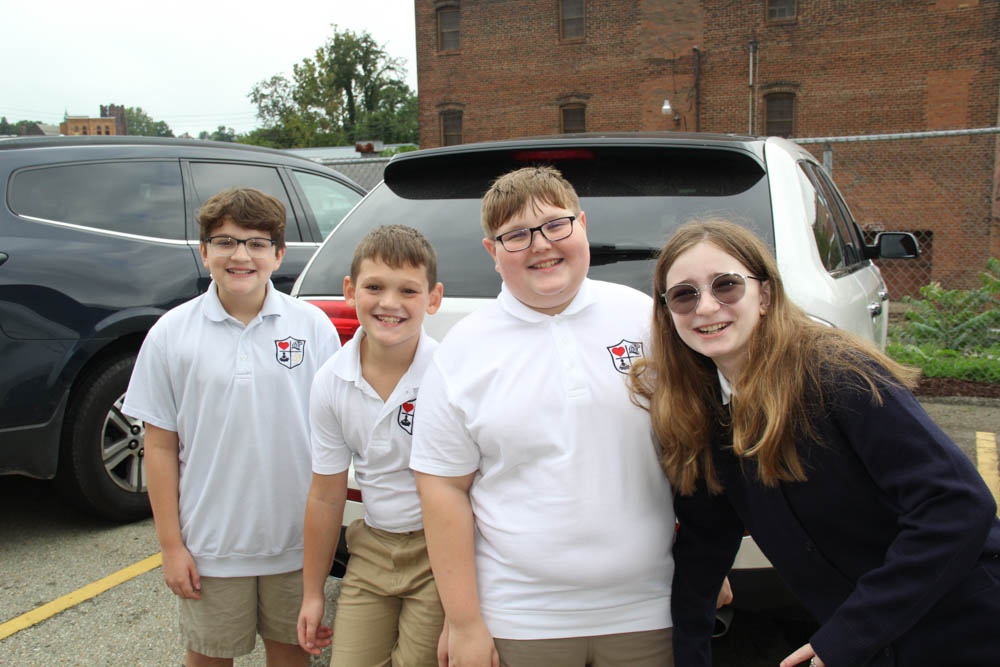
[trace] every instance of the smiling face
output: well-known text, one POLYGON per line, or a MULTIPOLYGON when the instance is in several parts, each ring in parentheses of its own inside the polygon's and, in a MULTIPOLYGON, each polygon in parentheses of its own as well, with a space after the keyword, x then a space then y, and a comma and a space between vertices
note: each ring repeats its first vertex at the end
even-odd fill
POLYGON ((549 204, 535 202, 518 213, 495 231, 494 237, 514 230, 535 227, 558 218, 576 215, 571 235, 559 241, 550 242, 538 230, 534 233, 530 248, 516 252, 506 251, 500 242, 487 237, 483 242, 486 249, 494 259, 496 268, 513 295, 528 307, 545 314, 553 315, 563 311, 576 295, 589 269, 590 255, 584 214, 549 204))
MULTIPOLYGON (((237 317, 245 312, 260 309, 266 295, 267 285, 271 275, 280 265, 285 251, 284 248, 277 249, 260 258, 250 257, 245 244, 240 244, 231 256, 223 256, 206 242, 200 246, 203 263, 208 268, 217 287, 220 300, 227 311, 237 317)), ((225 217, 220 225, 211 230, 210 236, 229 236, 236 239, 268 238, 268 234, 259 230, 244 228, 237 224, 230 217, 225 217)))
POLYGON ((344 281, 344 294, 348 304, 355 306, 358 318, 366 333, 366 344, 386 349, 406 346, 405 351, 411 355, 416 349, 425 314, 433 314, 440 307, 443 288, 441 282, 429 287, 426 268, 422 266, 403 265, 395 268, 380 260, 363 259, 355 280, 347 276, 344 281))
POLYGON ((681 283, 694 284, 700 291, 698 303, 692 312, 685 314, 670 313, 673 324, 683 342, 696 352, 712 359, 726 378, 732 381, 736 379, 745 358, 748 344, 755 329, 766 312, 769 298, 769 287, 767 282, 747 280, 745 294, 741 300, 729 305, 723 304, 714 298, 709 287, 713 279, 721 274, 732 273, 753 275, 742 263, 713 244, 702 241, 680 254, 667 271, 666 280, 667 289, 681 283))

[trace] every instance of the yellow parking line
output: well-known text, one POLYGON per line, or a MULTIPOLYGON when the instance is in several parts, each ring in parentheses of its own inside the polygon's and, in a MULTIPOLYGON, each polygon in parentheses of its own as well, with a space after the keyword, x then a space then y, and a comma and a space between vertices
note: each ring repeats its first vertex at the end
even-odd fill
POLYGON ((1000 465, 998 465, 998 452, 996 434, 991 432, 976 432, 977 462, 980 472, 998 504, 998 516, 1000 516, 1000 465))
POLYGON ((162 565, 162 554, 158 553, 50 602, 0 625, 0 640, 29 627, 86 600, 90 599, 111 588, 162 565))

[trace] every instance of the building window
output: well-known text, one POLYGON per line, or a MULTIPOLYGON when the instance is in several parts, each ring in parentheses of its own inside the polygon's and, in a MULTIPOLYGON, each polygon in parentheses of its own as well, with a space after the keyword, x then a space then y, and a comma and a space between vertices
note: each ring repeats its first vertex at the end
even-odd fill
POLYGON ((766 135, 773 136, 789 137, 793 135, 794 122, 794 94, 788 93, 775 93, 765 96, 766 110, 766 135))
POLYGON ((87 126, 83 126, 82 130, 82 134, 87 136, 88 132, 87 126))
POLYGON ((436 9, 438 40, 438 51, 451 51, 460 49, 459 28, 459 6, 447 6, 436 9))
POLYGON ((775 21, 794 20, 796 17, 796 0, 767 0, 767 17, 769 21, 775 21))
POLYGON ((110 126, 107 125, 106 124, 104 129, 105 131, 105 135, 111 135, 110 126))
POLYGON ((560 37, 564 39, 584 38, 584 13, 583 0, 560 0, 560 37))
POLYGON ((462 118, 463 112, 460 110, 447 110, 440 113, 441 125, 441 144, 444 146, 462 144, 462 118))
POLYGON ((570 104, 560 107, 561 117, 561 125, 560 129, 562 133, 577 133, 586 131, 585 116, 585 106, 582 104, 570 104))

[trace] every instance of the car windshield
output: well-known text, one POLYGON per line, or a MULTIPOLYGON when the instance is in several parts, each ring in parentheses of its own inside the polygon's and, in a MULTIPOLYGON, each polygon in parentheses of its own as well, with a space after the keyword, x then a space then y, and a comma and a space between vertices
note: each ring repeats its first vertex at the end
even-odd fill
POLYGON ((371 228, 380 224, 404 224, 419 228, 436 248, 439 258, 438 274, 450 297, 493 297, 499 292, 500 279, 481 244, 480 198, 494 178, 512 169, 533 164, 550 164, 561 170, 578 192, 586 218, 592 257, 589 277, 624 284, 649 293, 656 254, 677 227, 692 218, 718 214, 745 224, 773 248, 773 231, 766 173, 754 157, 738 150, 659 146, 648 147, 539 151, 503 151, 438 155, 387 165, 386 179, 345 219, 315 257, 300 285, 298 295, 342 295, 343 276, 348 272, 354 247, 371 228))

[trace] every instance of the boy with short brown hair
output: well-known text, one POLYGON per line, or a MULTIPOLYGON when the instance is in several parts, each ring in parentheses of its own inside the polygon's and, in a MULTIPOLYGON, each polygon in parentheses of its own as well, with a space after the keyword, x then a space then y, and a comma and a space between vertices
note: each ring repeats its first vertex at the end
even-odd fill
POLYGON ((299 640, 304 649, 316 655, 330 641, 323 639, 324 585, 336 548, 346 500, 348 469, 353 460, 356 478, 363 494, 366 514, 347 528, 346 538, 351 556, 341 586, 333 632, 332 664, 338 667, 368 667, 372 665, 422 666, 436 664, 435 652, 444 617, 426 550, 419 500, 409 463, 412 435, 417 426, 419 383, 437 343, 422 330, 424 316, 438 311, 443 288, 436 278, 436 255, 427 240, 413 228, 397 225, 374 228, 356 247, 350 273, 343 281, 346 301, 355 306, 361 326, 353 338, 318 371, 311 392, 310 418, 312 428, 313 478, 306 510, 304 585, 303 601, 298 624, 299 640))
POLYGON ((145 461, 150 499, 163 556, 163 579, 179 599, 181 635, 186 647, 186 667, 226 664, 252 651, 258 632, 264 638, 268 666, 308 665, 309 656, 298 647, 295 623, 301 592, 303 514, 309 481, 308 394, 316 370, 340 347, 335 328, 320 309, 276 291, 269 278, 284 256, 285 210, 280 201, 252 188, 235 188, 207 199, 199 215, 202 260, 214 278, 207 292, 165 313, 149 331, 140 351, 122 411, 145 422, 145 461))

